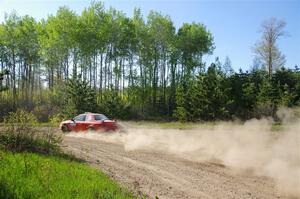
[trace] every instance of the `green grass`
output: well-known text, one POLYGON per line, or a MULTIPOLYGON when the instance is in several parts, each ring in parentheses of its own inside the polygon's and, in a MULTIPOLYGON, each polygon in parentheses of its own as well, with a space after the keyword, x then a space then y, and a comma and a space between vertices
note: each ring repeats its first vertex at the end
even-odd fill
POLYGON ((106 199, 129 198, 133 198, 133 195, 127 191, 121 188, 113 181, 103 173, 81 162, 56 156, 49 156, 31 153, 14 153, 0 150, 0 198, 4 199, 17 198, 28 198, 32 199, 37 198, 62 198, 66 199, 70 198, 101 198, 106 199))

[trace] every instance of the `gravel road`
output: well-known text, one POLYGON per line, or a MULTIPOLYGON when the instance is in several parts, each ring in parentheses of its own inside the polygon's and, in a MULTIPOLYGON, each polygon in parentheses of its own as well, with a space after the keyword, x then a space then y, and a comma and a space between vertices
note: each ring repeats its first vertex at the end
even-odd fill
POLYGON ((275 183, 271 178, 255 175, 249 171, 237 171, 222 164, 208 161, 200 162, 195 162, 178 155, 160 151, 143 149, 129 150, 125 150, 124 145, 117 140, 111 141, 103 139, 92 139, 89 137, 81 137, 69 135, 64 137, 63 147, 65 151, 85 160, 90 164, 100 169, 123 186, 140 196, 145 195, 152 198, 214 198, 284 198, 277 189, 275 183))

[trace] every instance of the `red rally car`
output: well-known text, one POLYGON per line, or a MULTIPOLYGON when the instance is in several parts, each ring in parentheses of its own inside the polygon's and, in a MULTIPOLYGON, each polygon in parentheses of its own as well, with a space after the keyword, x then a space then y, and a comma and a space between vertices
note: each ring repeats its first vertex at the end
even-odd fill
POLYGON ((115 120, 109 120, 105 115, 96 113, 85 113, 77 116, 70 120, 64 121, 60 123, 60 128, 63 132, 78 131, 94 130, 97 131, 114 131, 118 129, 118 128, 117 124, 115 120))

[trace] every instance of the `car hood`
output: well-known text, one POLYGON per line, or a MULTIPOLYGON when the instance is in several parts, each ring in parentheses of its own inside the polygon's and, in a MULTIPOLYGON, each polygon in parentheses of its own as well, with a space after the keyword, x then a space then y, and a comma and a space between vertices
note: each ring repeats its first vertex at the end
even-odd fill
POLYGON ((60 124, 60 126, 64 124, 73 123, 73 121, 71 120, 65 120, 67 121, 62 121, 60 124))

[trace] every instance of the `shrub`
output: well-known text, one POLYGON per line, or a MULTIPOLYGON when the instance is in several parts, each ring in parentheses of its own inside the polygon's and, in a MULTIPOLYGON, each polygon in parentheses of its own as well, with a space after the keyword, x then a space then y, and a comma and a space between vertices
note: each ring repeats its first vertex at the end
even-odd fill
POLYGON ((53 153, 59 151, 59 144, 61 141, 61 137, 57 134, 50 130, 52 129, 40 128, 45 131, 38 131, 38 127, 35 127, 37 120, 35 116, 31 113, 27 112, 23 110, 16 110, 18 111, 9 113, 7 117, 5 117, 4 122, 4 131, 0 132, 0 143, 4 149, 18 152, 23 151, 27 151, 45 153, 53 153))
POLYGON ((58 114, 56 114, 49 117, 48 119, 52 127, 53 126, 57 126, 59 125, 61 121, 65 120, 67 117, 64 115, 60 113, 58 114))
POLYGON ((131 113, 131 107, 129 103, 127 103, 125 99, 124 99, 115 92, 107 92, 105 93, 104 93, 101 100, 100 99, 99 108, 100 112, 102 112, 106 115, 111 118, 126 119, 130 118, 132 114, 131 113))
POLYGON ((48 115, 51 114, 51 110, 53 107, 49 105, 39 105, 35 106, 33 110, 33 114, 36 116, 38 121, 41 122, 47 122, 48 118, 48 115))
POLYGON ((266 103, 258 103, 255 108, 254 111, 254 115, 256 118, 267 117, 274 117, 274 116, 276 112, 276 108, 274 103, 268 102, 264 102, 266 103))
POLYGON ((73 77, 67 81, 65 90, 66 96, 66 102, 64 110, 64 114, 68 116, 68 117, 72 117, 77 114, 90 111, 92 112, 97 107, 96 100, 96 91, 90 87, 88 82, 84 81, 77 77, 73 77))
POLYGON ((176 107, 178 108, 174 111, 173 116, 174 117, 177 119, 181 122, 185 122, 187 119, 187 112, 185 108, 183 107, 176 107))

